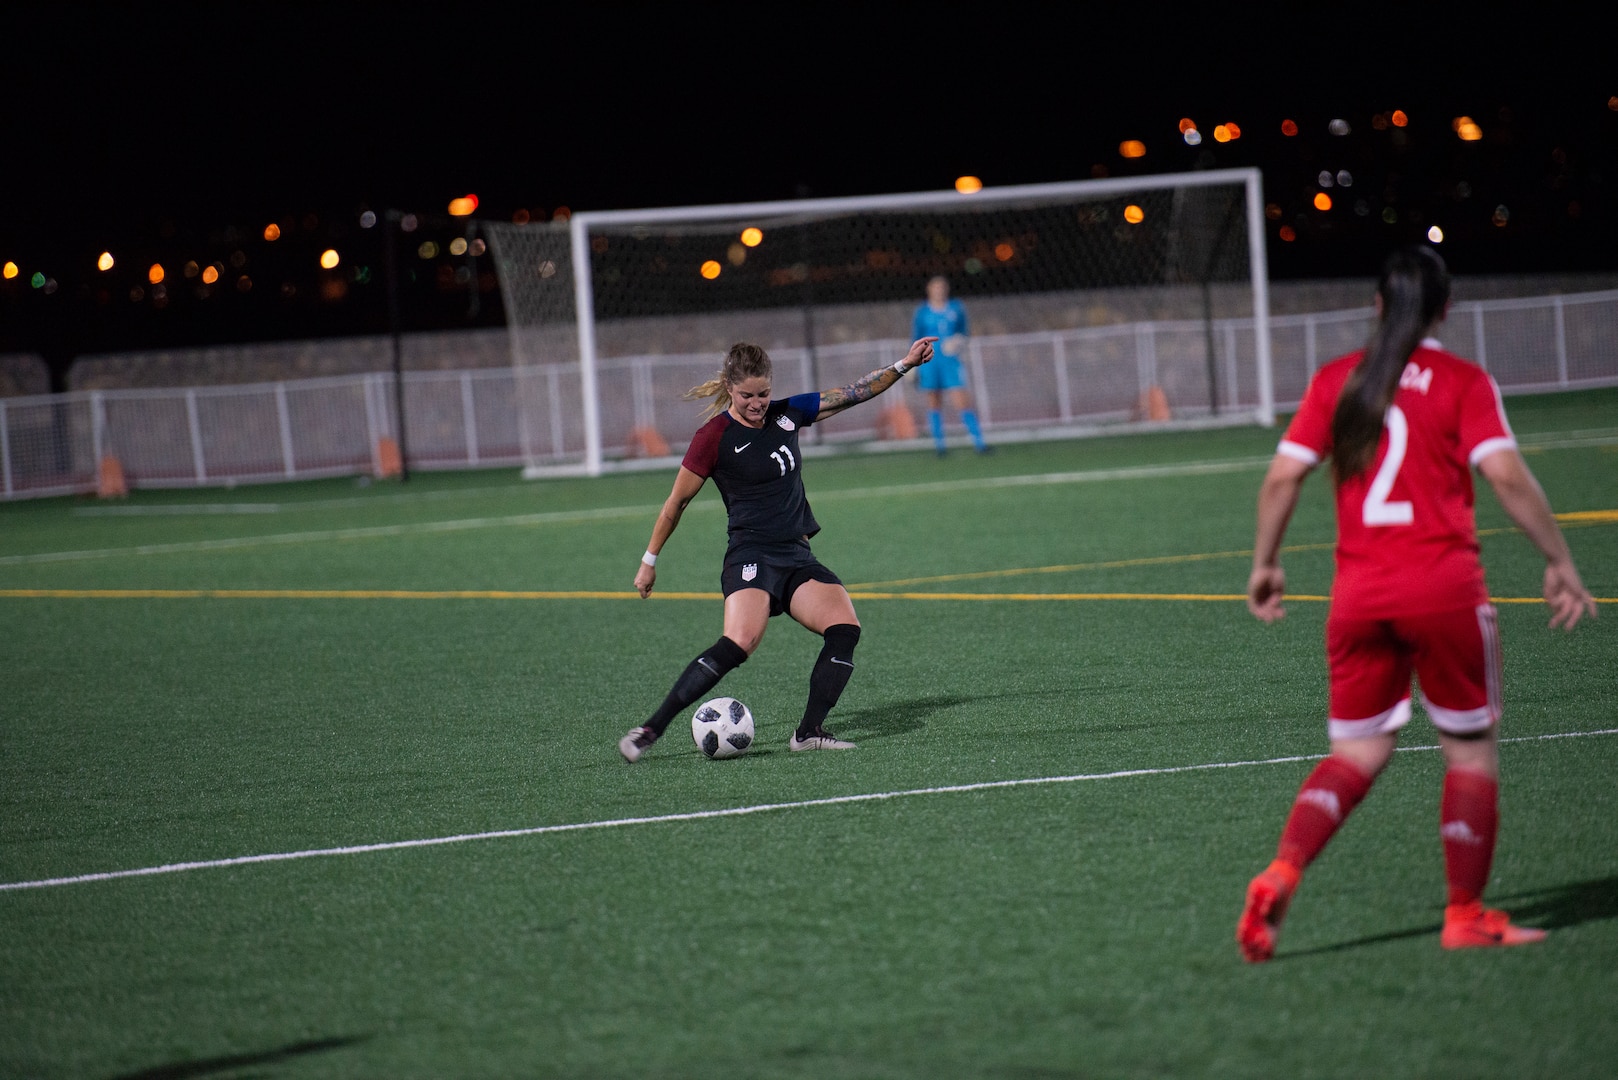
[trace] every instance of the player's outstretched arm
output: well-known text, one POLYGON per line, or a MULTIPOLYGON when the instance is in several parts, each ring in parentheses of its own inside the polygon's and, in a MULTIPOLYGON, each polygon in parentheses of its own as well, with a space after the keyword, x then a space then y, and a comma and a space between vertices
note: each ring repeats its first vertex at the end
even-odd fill
POLYGON ((1300 495, 1302 484, 1312 467, 1296 459, 1278 453, 1272 461, 1260 489, 1257 506, 1257 520, 1252 568, 1247 589, 1247 606, 1254 616, 1268 623, 1284 618, 1285 575, 1279 561, 1281 542, 1300 495))
POLYGON ((922 337, 913 343, 905 357, 890 366, 876 370, 850 384, 834 389, 821 391, 818 419, 823 419, 876 396, 895 384, 906 371, 931 360, 933 356, 933 343, 937 341, 937 337, 922 337))
POLYGON ((1552 612, 1550 626, 1571 630, 1584 615, 1597 616, 1595 601, 1583 584, 1565 540, 1543 491, 1517 449, 1513 447, 1495 451, 1477 463, 1477 469, 1490 484, 1505 511, 1547 559, 1544 580, 1544 597, 1552 612))
POLYGON ((682 466, 677 473, 671 492, 659 512, 646 552, 637 571, 634 581, 635 587, 641 598, 647 598, 653 590, 656 578, 655 560, 678 525, 685 509, 703 486, 705 478, 682 466))

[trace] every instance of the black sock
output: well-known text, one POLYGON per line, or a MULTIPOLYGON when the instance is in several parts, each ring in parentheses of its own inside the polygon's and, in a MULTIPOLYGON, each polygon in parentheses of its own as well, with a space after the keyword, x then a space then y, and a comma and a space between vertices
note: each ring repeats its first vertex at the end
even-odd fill
POLYGON ((827 628, 824 634, 824 644, 811 673, 809 694, 804 715, 797 729, 798 738, 805 738, 820 730, 824 720, 838 700, 853 672, 852 655, 860 636, 860 627, 855 624, 837 624, 827 628))
POLYGON ((645 724, 660 737, 677 714, 697 701, 717 684, 724 675, 748 659, 748 654, 732 640, 723 636, 690 663, 676 681, 663 702, 645 724))

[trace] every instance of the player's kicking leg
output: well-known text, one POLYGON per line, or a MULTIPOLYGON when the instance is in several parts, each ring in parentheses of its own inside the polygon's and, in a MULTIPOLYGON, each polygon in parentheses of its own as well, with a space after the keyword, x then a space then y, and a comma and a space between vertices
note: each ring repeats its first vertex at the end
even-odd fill
POLYGON ((645 724, 633 728, 619 741, 618 748, 625 760, 633 763, 661 736, 674 717, 717 685, 721 678, 748 658, 748 652, 727 636, 723 636, 691 662, 677 679, 662 703, 645 724))

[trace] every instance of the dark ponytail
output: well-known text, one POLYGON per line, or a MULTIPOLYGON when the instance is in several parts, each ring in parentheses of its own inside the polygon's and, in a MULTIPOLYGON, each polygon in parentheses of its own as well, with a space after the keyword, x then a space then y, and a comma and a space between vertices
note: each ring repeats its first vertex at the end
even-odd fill
POLYGON ((1377 290, 1381 303, 1381 317, 1368 342, 1362 358, 1348 378, 1338 400, 1332 422, 1333 474, 1339 484, 1367 469, 1374 462, 1387 409, 1391 403, 1406 364, 1431 324, 1442 314, 1449 299, 1450 278, 1442 258, 1432 248, 1418 245, 1396 251, 1385 262, 1377 290))

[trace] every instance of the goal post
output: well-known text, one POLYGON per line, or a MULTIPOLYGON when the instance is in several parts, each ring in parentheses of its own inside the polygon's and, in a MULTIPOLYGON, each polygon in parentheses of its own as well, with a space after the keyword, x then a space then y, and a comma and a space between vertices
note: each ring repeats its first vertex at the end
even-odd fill
MULTIPOLYGON (((682 401, 682 391, 711 377, 731 342, 754 340, 773 355, 777 396, 841 385, 902 355, 928 279, 942 275, 967 311, 969 330, 963 364, 985 432, 998 441, 1061 437, 1102 429, 1274 423, 1261 177, 1257 169, 1234 169, 942 192, 576 213, 563 223, 482 225, 496 259, 507 314, 527 475, 595 474, 675 453, 695 428, 701 405, 682 401)), ((920 414, 928 405, 902 382, 876 408, 848 411, 815 430, 826 443, 901 442, 916 429, 893 423, 896 409, 920 414)))

